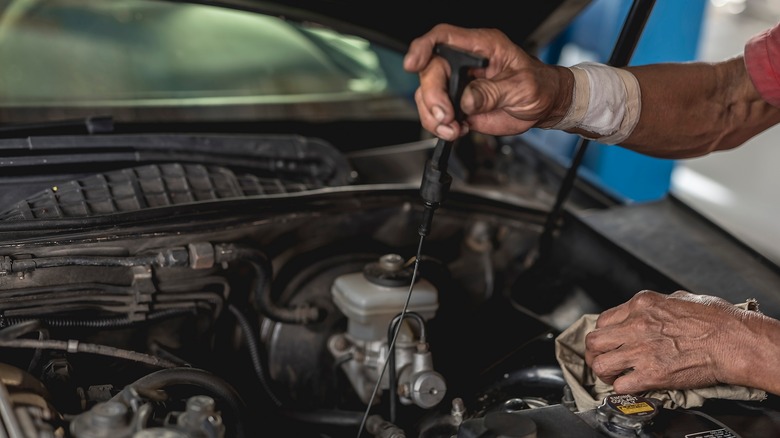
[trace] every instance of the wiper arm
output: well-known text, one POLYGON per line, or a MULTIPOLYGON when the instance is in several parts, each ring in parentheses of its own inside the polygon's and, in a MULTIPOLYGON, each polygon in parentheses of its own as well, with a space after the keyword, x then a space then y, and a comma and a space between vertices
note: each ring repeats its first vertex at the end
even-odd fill
POLYGON ((61 135, 70 134, 96 134, 113 132, 114 128, 114 122, 112 116, 92 116, 81 119, 73 119, 36 123, 8 125, 0 125, 0 138, 5 138, 32 135, 39 135, 48 133, 61 135))

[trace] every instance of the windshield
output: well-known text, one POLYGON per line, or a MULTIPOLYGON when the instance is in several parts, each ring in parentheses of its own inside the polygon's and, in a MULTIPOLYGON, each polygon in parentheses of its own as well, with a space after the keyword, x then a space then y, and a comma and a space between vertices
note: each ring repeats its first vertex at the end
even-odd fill
MULTIPOLYGON (((229 113, 231 105, 287 105, 351 101, 372 98, 401 98, 407 101, 410 114, 414 113, 412 96, 416 78, 403 72, 400 55, 363 39, 326 28, 286 21, 277 17, 205 5, 146 0, 0 0, 0 109, 23 108, 24 112, 4 112, 3 121, 22 116, 39 121, 64 115, 47 109, 91 108, 186 107, 217 107, 226 111, 213 116, 223 119, 265 116, 256 111, 229 113), (42 109, 32 117, 30 109, 42 109)), ((133 119, 133 112, 123 112, 124 119, 133 119)), ((285 116, 304 116, 288 110, 285 116)), ((280 113, 271 111, 266 116, 280 117, 280 113)), ((208 117, 208 113, 198 113, 199 118, 208 117)))

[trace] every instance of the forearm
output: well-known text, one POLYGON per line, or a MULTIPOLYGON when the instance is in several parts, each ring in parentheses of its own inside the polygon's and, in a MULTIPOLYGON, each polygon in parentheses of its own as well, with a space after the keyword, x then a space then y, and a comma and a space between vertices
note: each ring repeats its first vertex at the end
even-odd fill
POLYGON ((761 389, 776 395, 780 395, 780 321, 761 315, 756 314, 751 318, 742 321, 748 329, 743 331, 733 329, 729 335, 737 338, 730 345, 742 347, 738 350, 724 352, 730 361, 724 372, 730 376, 730 383, 761 389))
MULTIPOLYGON (((766 103, 755 89, 745 69, 742 56, 719 63, 691 63, 657 64, 627 68, 637 77, 640 84, 642 103, 640 119, 630 136, 619 145, 644 154, 668 158, 683 158, 705 155, 713 151, 733 148, 780 121, 780 110, 766 103)), ((584 131, 571 131, 585 136, 592 136, 584 131)))

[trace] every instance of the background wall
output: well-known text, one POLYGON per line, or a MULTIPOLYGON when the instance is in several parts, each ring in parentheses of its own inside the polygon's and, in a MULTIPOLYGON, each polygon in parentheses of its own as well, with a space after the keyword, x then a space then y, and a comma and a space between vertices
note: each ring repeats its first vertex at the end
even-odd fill
MULTIPOLYGON (((629 64, 638 65, 660 62, 679 62, 696 60, 699 46, 702 25, 708 0, 657 0, 629 64)), ((673 160, 652 158, 618 147, 591 142, 583 162, 584 169, 598 176, 599 180, 620 195, 634 201, 646 201, 660 199, 669 192, 671 175, 675 165, 673 160)), ((594 0, 569 28, 558 37, 540 56, 547 62, 570 66, 585 61, 607 62, 611 54, 632 4, 632 0, 594 0)), ((573 135, 568 141, 569 148, 560 152, 571 157, 577 139, 573 135)), ((556 136, 555 143, 566 142, 565 133, 555 134, 531 134, 547 137, 556 136)))
MULTIPOLYGON (((671 183, 671 193, 693 206, 703 214, 727 229, 767 257, 780 264, 780 158, 780 126, 775 126, 733 150, 714 153, 705 157, 679 161, 672 174, 671 183)), ((697 60, 717 61, 741 54, 745 43, 749 38, 780 21, 780 0, 710 0, 707 6, 697 60)))
MULTIPOLYGON (((619 147, 591 143, 581 169, 582 174, 603 184, 608 189, 632 202, 648 202, 672 194, 721 226, 774 262, 780 263, 780 125, 755 137, 739 148, 715 153, 701 158, 674 161, 646 157, 619 147)), ((780 0, 657 0, 630 65, 672 61, 718 61, 742 54, 747 39, 780 21, 780 0)), ((584 61, 607 62, 632 0, 595 0, 569 29, 539 55, 547 62, 569 65, 584 61)), ((556 145, 554 152, 566 158, 572 156, 577 137, 558 131, 531 130, 526 135, 531 141, 556 145)))

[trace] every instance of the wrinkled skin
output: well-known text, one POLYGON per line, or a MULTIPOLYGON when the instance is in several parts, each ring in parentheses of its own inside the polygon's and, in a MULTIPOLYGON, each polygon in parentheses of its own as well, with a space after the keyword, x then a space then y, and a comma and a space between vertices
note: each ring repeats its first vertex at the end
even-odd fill
MULTIPOLYGON (((600 379, 613 385, 617 393, 634 393, 655 389, 685 389, 705 387, 720 383, 735 384, 777 391, 776 374, 767 373, 764 383, 760 377, 772 368, 762 369, 756 364, 765 364, 756 348, 776 344, 777 322, 755 311, 743 310, 720 298, 681 291, 668 295, 650 291, 642 291, 625 303, 604 312, 599 316, 595 330, 586 336, 586 361, 600 379)), ((776 348, 769 348, 765 351, 776 358, 776 348)))
MULTIPOLYGON (((627 302, 600 315, 596 330, 587 336, 586 361, 601 379, 613 384, 617 392, 634 393, 654 389, 689 389, 721 383, 749 386, 780 395, 780 321, 755 312, 742 310, 719 298, 679 291, 669 295, 644 290, 627 302)), ((563 118, 571 104, 574 81, 569 68, 544 64, 526 53, 499 31, 492 29, 465 29, 441 23, 413 41, 404 60, 405 70, 419 74, 420 84, 415 97, 423 127, 441 139, 454 140, 471 130, 497 136, 520 134, 533 127, 550 128, 563 118), (445 60, 432 54, 434 46, 440 42, 489 59, 488 67, 472 71, 475 78, 465 89, 460 104, 467 117, 464 123, 457 123, 447 92, 450 69, 445 60)), ((749 76, 742 55, 720 62, 659 63, 625 68, 637 78, 641 91, 641 116, 632 133, 620 146, 648 155, 669 158, 688 158, 736 147, 755 135, 780 122, 780 109, 763 100, 749 76)), ((590 137, 594 135, 575 127, 567 132, 590 137)))
MULTIPOLYGON (((404 60, 405 69, 419 74, 420 86, 414 95, 423 127, 438 137, 447 140, 454 140, 471 130, 485 134, 502 136, 520 134, 531 128, 551 128, 563 118, 571 105, 575 79, 568 68, 545 64, 528 54, 496 29, 465 29, 441 23, 412 42, 404 60), (446 91, 450 72, 449 65, 441 58, 432 54, 437 43, 447 44, 489 59, 487 69, 473 69, 474 80, 465 88, 461 101, 461 108, 468 117, 461 125, 454 120, 454 111, 446 91)), ((658 63, 624 68, 637 77, 641 90, 641 117, 629 137, 620 146, 651 156, 667 158, 690 158, 736 147, 757 134, 780 122, 780 109, 763 100, 750 79, 742 55, 720 62, 658 63)), ((566 131, 590 138, 599 138, 597 134, 576 126, 566 131)))
POLYGON ((489 135, 510 135, 524 132, 542 122, 555 117, 562 118, 571 98, 558 99, 559 90, 565 88, 566 93, 571 93, 571 73, 566 69, 545 64, 530 56, 499 31, 491 29, 466 29, 440 23, 427 33, 412 42, 404 60, 405 70, 419 73, 420 83, 415 98, 423 127, 435 135, 446 140, 453 140, 467 133, 469 129, 489 135), (440 43, 456 47, 488 59, 488 66, 483 69, 474 69, 472 73, 475 78, 465 89, 461 100, 461 108, 467 117, 462 125, 454 120, 454 110, 447 93, 450 66, 443 58, 433 55, 434 46, 440 43))

